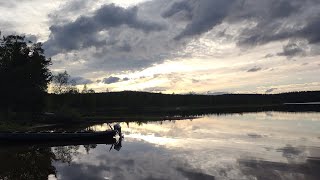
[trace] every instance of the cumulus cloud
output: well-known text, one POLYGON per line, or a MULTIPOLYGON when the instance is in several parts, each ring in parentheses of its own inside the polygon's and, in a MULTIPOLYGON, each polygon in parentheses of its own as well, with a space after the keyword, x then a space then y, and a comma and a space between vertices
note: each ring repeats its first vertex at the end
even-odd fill
POLYGON ((71 0, 73 1, 68 1, 63 7, 60 11, 67 12, 74 12, 79 11, 84 9, 89 6, 89 1, 85 0, 71 0))
POLYGON ((116 28, 125 25, 131 28, 143 31, 143 32, 158 31, 163 30, 164 26, 160 24, 155 23, 140 19, 137 15, 138 9, 137 7, 133 7, 127 9, 110 4, 111 5, 104 5, 99 9, 94 12, 92 16, 81 16, 74 21, 60 25, 52 25, 50 28, 51 33, 47 42, 45 42, 45 46, 48 49, 47 54, 51 56, 59 53, 65 51, 78 50, 83 48, 104 46, 103 45, 108 45, 107 40, 103 35, 103 31, 107 31, 111 28, 116 28))
MULTIPOLYGON (((54 20, 54 27, 61 27, 63 31, 52 31, 49 39, 45 44, 45 48, 50 55, 58 54, 52 57, 54 61, 62 61, 65 63, 59 64, 54 64, 56 69, 60 69, 67 64, 77 61, 81 58, 85 62, 81 64, 81 73, 89 73, 93 71, 108 71, 108 73, 117 73, 124 70, 138 70, 161 63, 166 59, 173 57, 174 58, 179 50, 179 48, 183 48, 183 42, 177 42, 173 41, 177 29, 178 23, 167 23, 161 16, 161 12, 166 8, 164 4, 169 3, 169 0, 163 1, 153 1, 139 4, 138 7, 134 7, 124 8, 113 5, 105 5, 101 8, 92 11, 83 19, 91 19, 95 18, 98 11, 106 10, 105 6, 111 6, 116 9, 120 9, 123 14, 129 14, 129 20, 120 17, 114 18, 115 23, 111 26, 98 32, 89 28, 85 35, 81 36, 83 27, 74 29, 75 32, 69 32, 73 35, 65 39, 64 34, 65 29, 70 26, 74 26, 79 23, 83 16, 76 17, 74 21, 67 21, 63 20, 59 21, 59 18, 54 20), (124 23, 118 22, 119 18, 124 23)), ((58 14, 63 14, 64 10, 51 14, 51 17, 55 17, 58 14)), ((78 66, 74 71, 72 66, 71 73, 80 73, 78 66)), ((106 18, 108 21, 111 17, 106 18)))
POLYGON ((239 46, 258 45, 276 41, 282 41, 288 39, 294 39, 298 38, 306 40, 311 44, 316 44, 320 42, 320 36, 318 32, 320 27, 320 13, 318 13, 320 9, 320 5, 317 0, 309 0, 305 1, 295 0, 275 0, 267 1, 245 0, 238 1, 208 0, 184 0, 173 3, 169 9, 163 13, 163 17, 168 18, 180 12, 188 12, 191 20, 190 21, 182 32, 175 37, 179 39, 196 35, 200 35, 209 31, 223 22, 231 24, 238 23, 247 24, 247 27, 240 31, 234 38, 237 39, 237 43, 239 46))
POLYGON ((256 72, 262 70, 262 68, 258 67, 254 67, 246 71, 249 72, 256 72))
POLYGON ((187 37, 197 35, 207 32, 217 25, 221 23, 227 15, 230 8, 234 1, 234 0, 225 1, 223 0, 184 0, 186 1, 178 2, 174 3, 167 11, 163 13, 163 17, 170 17, 179 12, 183 11, 187 11, 190 17, 191 17, 191 21, 180 34, 174 38, 178 40, 187 37))
POLYGON ((286 56, 290 58, 296 56, 301 56, 306 54, 304 53, 306 53, 304 48, 302 47, 297 43, 289 43, 283 47, 283 51, 277 54, 277 55, 282 56, 286 56))
POLYGON ((106 84, 110 84, 119 82, 121 79, 118 77, 111 76, 107 78, 102 79, 104 80, 102 81, 106 84))
POLYGON ((97 82, 102 82, 106 84, 111 84, 119 82, 127 81, 131 80, 127 77, 121 78, 113 76, 111 76, 106 78, 105 78, 101 81, 102 80, 98 80, 97 82))
POLYGON ((246 0, 243 6, 243 10, 240 11, 238 16, 233 17, 233 19, 251 21, 254 25, 245 29, 245 30, 240 33, 238 45, 257 45, 277 41, 282 41, 288 39, 294 39, 298 38, 307 40, 311 44, 319 43, 319 34, 315 32, 319 29, 320 22, 319 19, 319 13, 313 9, 319 9, 319 3, 315 0, 308 0, 307 2, 296 0, 282 0, 264 1, 266 2, 258 1, 254 2, 250 0, 246 0))
POLYGON ((162 13, 162 17, 167 18, 171 17, 178 13, 184 12, 187 14, 183 14, 190 20, 192 17, 192 13, 191 15, 192 9, 191 4, 187 1, 182 1, 178 2, 174 2, 171 7, 162 13))

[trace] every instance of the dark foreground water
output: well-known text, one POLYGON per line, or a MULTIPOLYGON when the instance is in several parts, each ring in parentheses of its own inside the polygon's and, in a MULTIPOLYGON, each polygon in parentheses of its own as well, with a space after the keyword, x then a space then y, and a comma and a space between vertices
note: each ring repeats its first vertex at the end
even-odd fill
MULTIPOLYGON (((120 151, 113 149, 109 152, 111 145, 99 144, 53 147, 39 147, 35 146, 15 147, 0 147, 0 179, 90 179, 151 179, 155 180, 162 179, 233 179, 237 180, 244 179, 268 179, 272 180, 281 179, 305 179, 316 180, 320 179, 320 113, 289 113, 265 112, 263 113, 255 113, 220 116, 213 115, 191 120, 170 121, 143 123, 121 123, 125 136, 120 151)), ((107 124, 91 127, 98 131, 108 129, 107 124)))

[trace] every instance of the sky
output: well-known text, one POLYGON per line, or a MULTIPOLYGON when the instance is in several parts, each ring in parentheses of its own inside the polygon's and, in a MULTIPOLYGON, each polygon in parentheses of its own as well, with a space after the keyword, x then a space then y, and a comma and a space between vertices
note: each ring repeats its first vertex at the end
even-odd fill
POLYGON ((9 0, 0 0, 0 28, 2 35, 15 34, 23 35, 34 42, 42 42, 46 56, 52 58, 51 72, 57 73, 67 70, 80 89, 86 84, 97 92, 130 90, 169 93, 193 93, 209 94, 232 93, 277 93, 293 91, 320 90, 320 4, 319 0, 165 0, 97 0, 93 1, 83 0, 9 0))

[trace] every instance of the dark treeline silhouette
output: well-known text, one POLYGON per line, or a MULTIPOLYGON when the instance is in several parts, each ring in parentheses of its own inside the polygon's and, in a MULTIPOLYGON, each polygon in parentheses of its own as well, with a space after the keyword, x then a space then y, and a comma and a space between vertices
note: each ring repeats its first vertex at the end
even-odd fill
POLYGON ((320 102, 320 91, 296 92, 277 94, 236 94, 214 95, 196 95, 192 94, 186 95, 167 94, 129 91, 124 91, 122 92, 96 93, 84 94, 74 94, 70 93, 64 94, 51 94, 47 96, 48 110, 53 111, 62 107, 70 107, 77 110, 83 114, 90 115, 107 115, 128 114, 141 114, 139 113, 150 114, 177 115, 193 115, 213 113, 234 113, 249 112, 269 110, 294 111, 305 110, 320 111, 320 105, 295 106, 283 105, 284 103, 303 102, 320 102))
POLYGON ((1 86, 0 91, 0 110, 1 114, 7 117, 14 113, 28 114, 32 115, 41 111, 45 106, 45 100, 48 84, 51 78, 51 74, 48 67, 51 63, 51 59, 45 58, 41 43, 26 42, 23 36, 10 35, 8 36, 0 37, 0 82, 1 86))

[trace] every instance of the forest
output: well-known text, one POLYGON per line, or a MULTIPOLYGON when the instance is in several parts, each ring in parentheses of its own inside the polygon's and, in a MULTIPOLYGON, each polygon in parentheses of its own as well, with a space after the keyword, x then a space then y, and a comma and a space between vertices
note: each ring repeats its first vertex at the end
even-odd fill
POLYGON ((213 113, 217 114, 238 113, 264 111, 320 111, 320 105, 285 105, 284 103, 320 102, 320 91, 295 92, 276 94, 236 94, 214 95, 202 95, 190 94, 186 95, 153 93, 146 92, 124 91, 122 92, 87 93, 48 94, 46 99, 47 109, 48 112, 61 112, 69 115, 73 113, 77 114, 81 112, 79 116, 88 117, 87 119, 105 119, 111 116, 112 118, 119 117, 143 116, 144 115, 148 117, 153 116, 167 117, 174 116, 194 116, 213 113))

